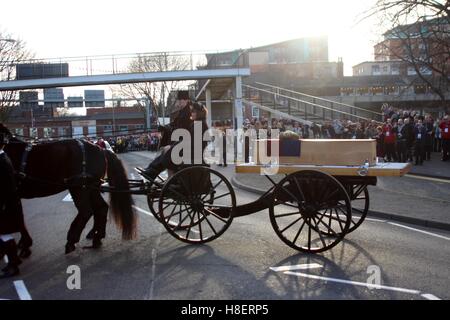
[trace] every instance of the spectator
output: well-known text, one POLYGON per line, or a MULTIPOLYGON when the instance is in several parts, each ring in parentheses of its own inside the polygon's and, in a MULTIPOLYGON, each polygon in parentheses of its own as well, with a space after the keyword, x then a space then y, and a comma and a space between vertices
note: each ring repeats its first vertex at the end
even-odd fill
POLYGON ((427 131, 421 119, 419 119, 417 124, 414 129, 415 145, 415 164, 418 165, 422 165, 425 155, 425 143, 427 132, 427 131))

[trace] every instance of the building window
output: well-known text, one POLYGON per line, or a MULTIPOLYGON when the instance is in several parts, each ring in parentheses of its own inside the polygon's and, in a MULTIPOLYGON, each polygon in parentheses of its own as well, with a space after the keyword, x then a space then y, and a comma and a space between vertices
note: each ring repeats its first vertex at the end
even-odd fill
POLYGON ((138 124, 140 125, 135 125, 135 133, 142 133, 140 132, 144 131, 144 127, 146 127, 142 124, 138 124))
POLYGON ((391 66, 391 74, 394 75, 399 75, 400 73, 400 69, 398 65, 395 65, 391 66))
POLYGON ((24 132, 23 128, 15 128, 14 130, 13 128, 13 133, 18 136, 24 136, 24 132))
POLYGON ((46 138, 50 138, 52 134, 52 128, 45 127, 44 129, 43 127, 43 137, 46 138))
POLYGON ((103 126, 103 135, 105 136, 109 136, 113 135, 113 127, 110 125, 107 125, 103 126))
POLYGON ((378 65, 373 65, 372 68, 372 75, 379 75, 381 74, 380 70, 380 66, 378 65))
POLYGON ((30 128, 30 135, 28 135, 32 138, 37 138, 38 134, 37 132, 37 128, 33 127, 34 128, 30 128))
POLYGON ((128 126, 126 125, 121 125, 120 127, 119 125, 119 130, 121 134, 128 134, 128 126))
POLYGON ((408 67, 407 71, 407 75, 415 75, 417 74, 415 68, 413 67, 408 67))

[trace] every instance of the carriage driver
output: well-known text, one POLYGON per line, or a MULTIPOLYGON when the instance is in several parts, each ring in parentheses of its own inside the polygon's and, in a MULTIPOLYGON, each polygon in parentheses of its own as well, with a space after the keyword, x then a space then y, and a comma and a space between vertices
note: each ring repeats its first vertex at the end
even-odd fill
POLYGON ((8 263, 6 267, 3 268, 0 278, 12 277, 19 274, 19 266, 21 261, 17 253, 17 246, 12 234, 19 232, 22 224, 22 208, 20 198, 18 194, 14 173, 14 169, 11 161, 3 149, 8 142, 8 137, 4 134, 0 132, 0 261, 6 255, 8 259, 8 263))
MULTIPOLYGON (((207 109, 200 103, 194 102, 191 106, 187 105, 181 109, 177 116, 176 120, 180 126, 175 128, 182 128, 189 131, 191 139, 190 143, 191 151, 191 163, 200 164, 197 162, 203 163, 203 155, 201 159, 194 159, 195 155, 194 148, 194 141, 199 139, 202 143, 202 154, 208 142, 203 141, 203 134, 209 129, 206 122, 207 114, 207 109), (194 136, 194 130, 195 122, 201 122, 202 136, 194 136), (185 109, 189 106, 189 110, 185 109), (190 118, 187 118, 188 114, 190 118)), ((171 145, 164 148, 161 154, 152 161, 143 173, 147 177, 153 180, 163 171, 166 169, 175 170, 179 169, 179 165, 174 164, 172 161, 171 154, 174 147, 178 142, 172 142, 171 145)))

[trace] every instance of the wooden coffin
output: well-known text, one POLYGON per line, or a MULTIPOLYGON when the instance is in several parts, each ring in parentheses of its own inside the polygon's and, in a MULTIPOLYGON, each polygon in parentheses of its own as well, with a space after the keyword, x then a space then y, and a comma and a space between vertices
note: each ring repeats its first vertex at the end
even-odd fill
POLYGON ((278 164, 300 164, 323 165, 350 166, 359 166, 368 161, 371 166, 376 165, 376 140, 372 139, 310 139, 288 140, 263 139, 254 141, 253 150, 253 159, 256 164, 263 164, 268 161, 264 159, 264 155, 272 156, 272 147, 278 147, 278 164))

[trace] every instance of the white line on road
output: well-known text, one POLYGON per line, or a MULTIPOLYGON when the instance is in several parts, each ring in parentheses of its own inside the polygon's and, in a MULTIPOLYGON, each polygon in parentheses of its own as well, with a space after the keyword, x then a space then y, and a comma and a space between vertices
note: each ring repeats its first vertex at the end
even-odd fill
POLYGON ((407 174, 405 176, 409 178, 411 178, 423 180, 427 180, 435 182, 448 183, 450 183, 450 181, 448 180, 436 178, 422 176, 407 174))
POLYGON ((306 264, 294 265, 284 266, 274 267, 270 267, 271 270, 277 272, 285 271, 300 270, 310 269, 317 268, 322 268, 322 265, 315 263, 311 263, 313 264, 306 264))
POLYGON ((154 218, 153 214, 150 212, 140 208, 135 205, 131 206, 138 211, 145 214, 150 216, 154 218))
POLYGON ((422 294, 420 295, 426 299, 431 300, 441 300, 441 299, 432 294, 422 294))
POLYGON ((387 222, 387 220, 383 220, 371 218, 365 218, 365 220, 377 222, 381 222, 382 223, 387 222))
POLYGON ((371 289, 378 289, 394 291, 413 294, 420 294, 421 292, 417 290, 408 289, 381 285, 372 284, 361 282, 357 282, 353 281, 334 278, 318 276, 304 273, 287 271, 283 274, 294 275, 299 277, 303 277, 327 281, 348 284, 358 286, 362 286, 371 289))
POLYGON ((23 281, 21 280, 17 280, 19 281, 14 281, 14 285, 19 296, 20 300, 32 300, 30 295, 23 281))
POLYGON ((450 238, 448 237, 443 236, 438 234, 433 233, 418 229, 410 227, 396 223, 390 222, 386 222, 389 224, 400 227, 414 231, 422 233, 436 237, 441 238, 446 240, 450 240, 450 238))

